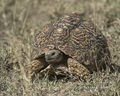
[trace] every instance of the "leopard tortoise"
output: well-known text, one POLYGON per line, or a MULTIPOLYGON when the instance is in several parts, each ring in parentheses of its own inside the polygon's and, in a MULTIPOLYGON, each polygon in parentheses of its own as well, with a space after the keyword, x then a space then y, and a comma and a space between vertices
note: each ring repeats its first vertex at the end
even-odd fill
POLYGON ((63 74, 65 75, 66 73, 73 74, 73 76, 78 76, 82 78, 88 76, 91 72, 95 71, 106 64, 109 64, 110 60, 110 54, 107 43, 106 39, 101 32, 92 22, 88 21, 87 21, 80 16, 81 15, 76 13, 73 13, 69 14, 57 19, 56 21, 53 21, 49 23, 42 28, 39 33, 35 35, 35 37, 32 48, 31 49, 31 63, 29 64, 29 68, 28 73, 29 71, 29 77, 33 78, 37 73, 42 74, 43 74, 48 71, 49 71, 49 75, 54 74, 58 75, 63 74))

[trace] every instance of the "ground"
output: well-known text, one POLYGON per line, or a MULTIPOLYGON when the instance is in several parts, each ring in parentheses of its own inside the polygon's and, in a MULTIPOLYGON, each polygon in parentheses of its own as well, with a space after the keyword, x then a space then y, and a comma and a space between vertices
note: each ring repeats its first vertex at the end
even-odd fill
POLYGON ((51 0, 36 0, 0 0, 0 96, 84 96, 119 96, 120 94, 120 38, 120 0, 98 0, 100 1, 94 0, 51 0), (112 68, 115 70, 111 72, 109 68, 104 72, 94 72, 91 76, 92 80, 87 80, 86 82, 69 80, 65 78, 59 80, 55 79, 51 81, 48 79, 47 74, 43 79, 39 80, 37 76, 32 85, 27 78, 27 65, 30 61, 30 50, 34 34, 38 32, 40 28, 50 21, 55 20, 59 17, 72 12, 77 12, 81 14, 85 18, 94 22, 97 26, 100 29, 107 39, 112 59, 112 68))

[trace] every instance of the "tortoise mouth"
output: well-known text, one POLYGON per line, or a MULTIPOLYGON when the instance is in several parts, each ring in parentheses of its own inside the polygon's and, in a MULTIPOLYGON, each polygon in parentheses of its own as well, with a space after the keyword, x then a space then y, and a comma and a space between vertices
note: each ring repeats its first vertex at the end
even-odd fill
POLYGON ((53 64, 54 63, 58 63, 62 61, 63 59, 63 53, 59 50, 54 50, 56 49, 52 50, 49 50, 45 51, 45 58, 46 62, 53 64))

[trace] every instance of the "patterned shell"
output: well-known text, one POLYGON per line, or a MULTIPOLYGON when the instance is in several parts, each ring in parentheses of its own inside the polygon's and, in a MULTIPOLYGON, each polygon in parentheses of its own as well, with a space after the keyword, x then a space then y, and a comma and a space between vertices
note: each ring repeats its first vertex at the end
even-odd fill
POLYGON ((53 21, 43 27, 38 34, 36 34, 32 49, 31 54, 31 60, 33 60, 39 58, 44 54, 46 50, 52 49, 56 49, 60 50, 65 54, 71 57, 79 62, 84 65, 94 65, 96 61, 97 62, 100 62, 97 60, 101 60, 101 58, 105 56, 104 55, 106 52, 108 56, 109 50, 105 48, 107 48, 107 43, 105 38, 99 29, 97 29, 95 25, 89 21, 84 20, 80 15, 76 13, 71 13, 73 14, 66 15, 63 17, 59 18, 55 21, 53 21))

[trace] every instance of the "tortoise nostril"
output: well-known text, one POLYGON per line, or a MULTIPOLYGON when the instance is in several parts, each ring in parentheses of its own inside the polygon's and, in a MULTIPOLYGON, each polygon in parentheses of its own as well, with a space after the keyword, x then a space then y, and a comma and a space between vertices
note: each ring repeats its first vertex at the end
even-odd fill
POLYGON ((55 52, 54 52, 50 55, 53 56, 55 55, 55 52))

